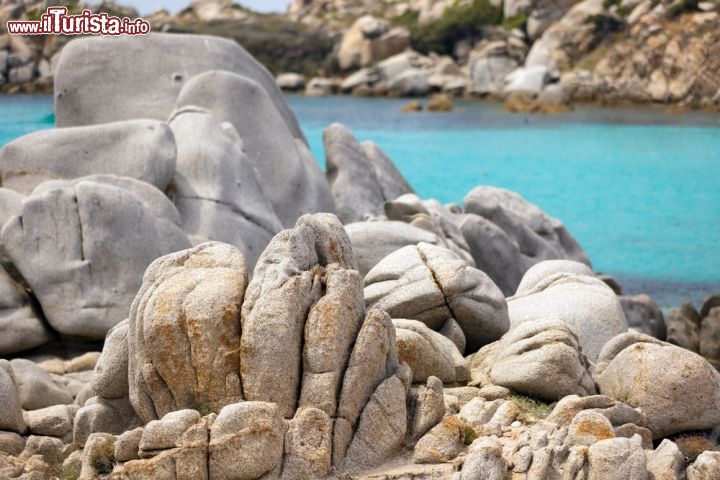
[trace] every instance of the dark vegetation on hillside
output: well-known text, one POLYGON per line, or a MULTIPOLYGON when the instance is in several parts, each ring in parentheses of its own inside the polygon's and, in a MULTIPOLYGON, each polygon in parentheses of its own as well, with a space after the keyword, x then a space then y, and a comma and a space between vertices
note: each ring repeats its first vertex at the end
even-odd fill
POLYGON ((295 72, 311 76, 328 67, 326 61, 332 52, 334 43, 332 35, 323 30, 312 30, 299 23, 290 21, 277 15, 261 15, 259 19, 248 21, 226 20, 207 22, 196 21, 170 24, 168 32, 209 34, 233 39, 239 43, 274 74, 285 72, 295 72))
MULTIPOLYGON (((464 40, 476 40, 482 37, 482 27, 502 24, 503 18, 502 8, 491 5, 489 0, 473 0, 469 5, 454 5, 445 9, 444 14, 438 19, 425 24, 419 24, 417 12, 409 11, 401 16, 391 19, 394 23, 407 27, 412 35, 412 47, 422 53, 434 51, 441 54, 452 54, 455 44, 464 40)), ((525 19, 520 19, 521 26, 525 19)), ((516 18, 514 23, 518 23, 516 18)))

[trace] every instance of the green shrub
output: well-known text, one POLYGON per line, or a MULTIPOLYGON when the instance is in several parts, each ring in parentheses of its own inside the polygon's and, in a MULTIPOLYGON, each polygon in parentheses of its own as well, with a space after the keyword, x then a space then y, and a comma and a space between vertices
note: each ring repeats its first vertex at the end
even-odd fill
POLYGON ((504 27, 508 30, 512 30, 517 28, 520 29, 525 25, 528 19, 528 15, 524 13, 521 13, 505 19, 503 22, 504 27))
POLYGON ((212 404, 212 403, 208 402, 200 405, 197 409, 201 416, 206 416, 212 413, 219 413, 217 408, 212 404))
POLYGON ((466 424, 464 431, 464 445, 468 446, 472 444, 478 437, 478 435, 473 428, 467 425, 466 424))
POLYGON ((322 29, 310 29, 298 23, 289 21, 278 15, 261 15, 260 21, 247 23, 231 19, 208 22, 195 21, 183 23, 172 23, 168 31, 175 33, 209 34, 232 39, 238 42, 275 75, 282 72, 296 72, 309 77, 313 76, 320 70, 326 68, 326 62, 332 51, 334 45, 332 37, 322 29))
POLYGON ((632 12, 633 8, 630 7, 626 5, 627 6, 619 6, 617 10, 617 14, 622 17, 626 17, 632 12))
POLYGON ((63 465, 60 474, 60 480, 77 480, 80 476, 82 464, 81 460, 79 458, 75 460, 63 465))
POLYGON ((90 459, 90 463, 95 471, 99 474, 105 475, 112 472, 116 464, 115 457, 115 439, 113 438, 104 442, 94 450, 90 459))
POLYGON ((434 21, 421 25, 417 24, 417 14, 411 14, 407 13, 392 20, 397 24, 401 24, 409 28, 412 38, 412 44, 415 49, 423 53, 433 51, 443 54, 451 54, 456 43, 462 40, 479 38, 483 26, 502 24, 502 12, 501 8, 493 6, 489 0, 473 0, 469 4, 463 5, 456 1, 453 5, 446 8, 441 17, 434 21))
POLYGON ((419 17, 419 12, 417 11, 408 9, 402 14, 398 16, 393 17, 389 19, 394 25, 399 26, 405 27, 409 30, 416 28, 418 23, 419 17))
POLYGON ((522 410, 522 414, 519 416, 518 420, 526 424, 534 423, 541 419, 545 419, 552 411, 558 402, 546 403, 546 402, 522 395, 515 394, 507 396, 506 399, 514 403, 522 410))

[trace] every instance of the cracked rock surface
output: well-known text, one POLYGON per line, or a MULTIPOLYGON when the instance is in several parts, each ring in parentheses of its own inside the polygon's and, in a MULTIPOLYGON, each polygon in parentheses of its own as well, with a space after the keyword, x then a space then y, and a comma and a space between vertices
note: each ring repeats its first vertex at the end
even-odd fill
POLYGON ((126 317, 128 308, 141 283, 144 270, 157 257, 189 246, 187 235, 180 229, 178 212, 169 200, 155 187, 131 178, 108 175, 87 177, 65 181, 52 181, 39 185, 23 205, 22 213, 10 219, 3 228, 1 238, 6 254, 30 286, 49 324, 60 333, 93 339, 102 339, 108 330, 126 317), (116 238, 124 238, 119 244, 116 238))
POLYGON ((421 243, 416 246, 408 246, 394 252, 383 259, 365 277, 365 299, 367 306, 384 309, 394 318, 419 320, 434 330, 440 330, 449 318, 454 318, 463 330, 467 343, 466 350, 471 352, 501 337, 509 327, 506 302, 500 291, 488 276, 469 265, 450 250, 429 244, 421 243))

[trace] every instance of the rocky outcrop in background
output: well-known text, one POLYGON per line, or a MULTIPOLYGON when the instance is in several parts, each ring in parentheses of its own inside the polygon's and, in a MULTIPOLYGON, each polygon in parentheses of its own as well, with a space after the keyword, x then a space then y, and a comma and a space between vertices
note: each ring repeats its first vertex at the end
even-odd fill
MULTIPOLYGON (((228 0, 193 0, 187 8, 173 15, 161 10, 148 17, 155 31, 218 35, 236 40, 271 70, 282 89, 316 96, 343 93, 366 96, 424 96, 439 92, 456 96, 502 98, 510 111, 566 112, 569 102, 670 104, 682 107, 716 109, 720 104, 720 20, 717 1, 653 0, 514 1, 470 0, 455 1, 443 0, 386 2, 377 0, 338 1, 298 0, 290 4, 287 14, 258 14, 228 0)), ((0 87, 5 91, 50 91, 60 49, 67 43, 68 37, 23 37, 0 35, 0 87)), ((2 23, 8 18, 33 18, 46 8, 46 2, 7 2, 0 12, 2 23)), ((136 12, 105 1, 96 10, 137 17, 136 12)), ((73 0, 70 9, 80 11, 84 5, 73 0)))
MULTIPOLYGON (((457 95, 487 95, 504 98, 510 110, 562 112, 569 101, 660 103, 697 108, 717 108, 720 101, 720 68, 716 61, 720 47, 718 2, 595 0, 552 2, 487 1, 483 0, 408 2, 381 2, 377 1, 335 2, 298 0, 289 7, 289 17, 310 25, 323 25, 345 30, 336 52, 340 69, 362 68, 331 87, 338 91, 366 95, 423 96, 435 90, 457 95), (395 48, 402 44, 396 39, 408 37, 409 49, 395 56, 395 48)), ((308 83, 307 93, 318 94, 331 90, 319 78, 308 83)))
POLYGON ((0 150, 1 251, 0 290, 0 478, 17 479, 350 479, 407 478, 714 479, 720 477, 720 451, 713 431, 720 425, 719 323, 720 296, 709 297, 698 312, 689 304, 670 312, 668 320, 648 296, 623 296, 618 282, 592 271, 589 259, 564 225, 515 193, 482 185, 467 193, 462 206, 421 199, 381 149, 371 141, 360 144, 342 124, 329 125, 324 135, 327 171, 322 172, 272 75, 236 42, 210 36, 154 33, 144 38, 81 38, 62 49, 55 78, 56 128, 17 139, 0 150))

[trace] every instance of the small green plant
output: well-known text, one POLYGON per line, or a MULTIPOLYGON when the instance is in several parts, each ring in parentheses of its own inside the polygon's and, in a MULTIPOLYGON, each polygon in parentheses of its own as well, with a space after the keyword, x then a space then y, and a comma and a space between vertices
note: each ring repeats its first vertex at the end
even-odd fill
POLYGON ((546 402, 522 395, 513 394, 506 397, 506 400, 510 400, 520 408, 522 412, 518 419, 520 421, 527 424, 535 423, 539 420, 544 419, 549 415, 556 406, 557 402, 547 403, 546 402))
POLYGON ((115 439, 111 438, 96 447, 92 452, 90 459, 90 463, 95 471, 99 474, 104 475, 112 472, 116 464, 114 451, 115 449, 115 439))
POLYGON ((78 458, 74 460, 63 465, 60 474, 60 480, 77 480, 80 476, 82 464, 81 460, 78 458))
MULTIPOLYGON (((426 24, 411 23, 408 27, 411 33, 413 47, 417 50, 424 53, 433 51, 443 54, 452 54, 455 44, 462 40, 480 38, 482 27, 490 25, 500 25, 502 21, 502 9, 491 4, 489 0, 473 0, 467 4, 462 4, 458 1, 446 8, 441 17, 426 24)), ((396 22, 403 22, 410 23, 412 16, 400 16, 401 20, 395 19, 396 22)))
POLYGON ((199 409, 197 409, 201 416, 206 416, 212 413, 218 413, 218 411, 216 407, 210 403, 208 402, 209 403, 204 403, 197 408, 199 409))
POLYGON ((633 8, 626 5, 624 6, 623 7, 622 5, 618 7, 617 11, 616 11, 618 15, 622 17, 626 17, 632 12, 633 8))
POLYGON ((512 30, 517 28, 520 29, 525 25, 528 19, 528 15, 524 13, 522 13, 506 18, 503 22, 504 27, 508 30, 512 30))
POLYGON ((473 428, 467 425, 466 425, 464 429, 464 445, 468 446, 472 444, 478 437, 478 435, 473 428))
POLYGON ((621 2, 621 0, 603 0, 603 6, 605 10, 609 10, 612 6, 620 6, 621 2))

